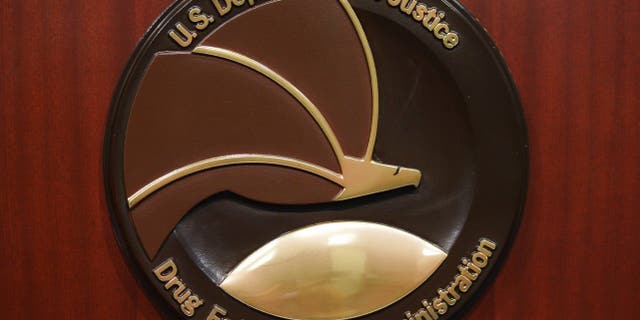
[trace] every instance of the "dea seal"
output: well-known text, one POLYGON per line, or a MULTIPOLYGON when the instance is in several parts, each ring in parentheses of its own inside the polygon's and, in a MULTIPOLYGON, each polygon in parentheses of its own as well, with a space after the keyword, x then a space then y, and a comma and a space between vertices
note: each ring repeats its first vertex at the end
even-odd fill
POLYGON ((517 93, 504 62, 483 29, 458 3, 449 1, 367 0, 193 0, 177 2, 152 26, 135 51, 115 93, 105 144, 105 172, 107 196, 119 242, 151 296, 183 319, 289 319, 338 320, 355 318, 423 320, 448 319, 460 312, 497 269, 518 226, 526 194, 528 158, 525 126, 517 93))

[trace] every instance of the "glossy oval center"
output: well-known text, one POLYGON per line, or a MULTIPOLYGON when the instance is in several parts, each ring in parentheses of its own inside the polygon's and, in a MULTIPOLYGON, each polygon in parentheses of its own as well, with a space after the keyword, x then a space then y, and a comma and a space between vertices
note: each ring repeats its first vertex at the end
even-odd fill
POLYGON ((425 240, 399 229, 375 223, 361 222, 331 222, 311 226, 288 233, 267 244, 249 256, 232 271, 221 285, 226 292, 249 306, 269 314, 288 319, 347 319, 362 316, 384 308, 397 301, 413 291, 431 276, 448 255, 443 250, 425 240))

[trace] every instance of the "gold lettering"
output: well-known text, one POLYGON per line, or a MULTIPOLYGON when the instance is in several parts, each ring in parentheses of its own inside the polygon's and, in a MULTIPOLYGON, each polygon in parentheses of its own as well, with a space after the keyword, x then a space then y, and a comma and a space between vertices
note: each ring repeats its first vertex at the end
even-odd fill
POLYGON ((204 14, 203 15, 202 10, 200 7, 196 6, 189 9, 188 13, 189 19, 192 23, 196 23, 196 29, 201 30, 205 30, 209 25, 215 21, 214 17, 210 15, 204 14))
POLYGON ((176 287, 178 287, 178 290, 183 291, 185 287, 183 283, 176 277, 174 277, 168 281, 165 285, 165 289, 169 290, 170 289, 175 286, 176 287))
POLYGON ((434 309, 432 305, 426 300, 422 300, 422 304, 427 310, 432 318, 432 319, 436 320, 439 319, 439 315, 437 313, 434 309))
POLYGON ((421 3, 419 4, 418 4, 413 14, 413 16, 414 20, 418 21, 422 21, 423 20, 428 9, 427 6, 421 3))
POLYGON ((492 251, 496 249, 496 245, 495 243, 491 241, 486 239, 482 239, 478 247, 477 248, 478 251, 483 253, 484 254, 488 257, 492 257, 492 251))
POLYGON ((204 301, 194 294, 191 291, 178 276, 178 268, 173 259, 169 259, 153 270, 153 272, 158 280, 164 284, 164 288, 169 291, 173 288, 172 297, 179 305, 184 314, 191 318, 195 314, 195 310, 204 304, 204 301))
POLYGON ((438 298, 434 298, 432 302, 434 308, 436 309, 438 314, 443 315, 448 311, 448 306, 442 299, 438 298))
POLYGON ((177 287, 177 288, 173 290, 173 294, 174 300, 175 300, 180 304, 184 303, 185 300, 191 295, 191 291, 187 289, 185 293, 186 286, 176 277, 175 277, 165 284, 165 289, 170 290, 173 286, 177 287))
POLYGON ((454 281, 446 289, 449 293, 456 301, 460 299, 460 296, 456 290, 458 283, 454 281))
POLYGON ((425 309, 422 308, 418 310, 413 316, 415 319, 416 320, 433 320, 425 309))
POLYGON ((482 272, 481 268, 474 264, 470 261, 468 259, 464 258, 462 261, 469 269, 475 271, 477 274, 478 275, 482 272))
POLYGON ((455 33, 450 32, 444 37, 443 42, 446 48, 451 49, 455 48, 458 45, 459 41, 459 36, 455 33))
POLYGON ((400 10, 408 15, 410 15, 413 11, 417 4, 417 0, 412 0, 410 4, 409 1, 410 0, 402 0, 402 4, 401 5, 400 10))
POLYGON ((251 6, 255 5, 255 0, 211 0, 215 7, 221 17, 227 14, 232 10, 234 6, 236 7, 240 7, 246 4, 247 3, 251 6))
POLYGON ((212 0, 213 3, 220 16, 222 17, 231 11, 232 7, 231 0, 216 0, 212 0), (226 2, 225 3, 225 5, 223 5, 219 2, 222 1, 226 2))
POLYGON ((204 304, 204 301, 199 298, 199 297, 195 295, 191 295, 187 300, 186 302, 181 305, 181 309, 186 316, 191 317, 195 314, 195 310, 204 304))
POLYGON ((427 13, 427 14, 423 20, 422 23, 424 27, 431 31, 433 30, 433 25, 432 21, 437 18, 438 13, 437 8, 428 8, 427 13))
POLYGON ((438 292, 440 298, 445 301, 448 305, 453 306, 458 301, 454 298, 452 297, 449 297, 449 292, 442 289, 439 289, 438 292))
POLYGON ((416 0, 387 0, 387 4, 392 7, 397 7, 403 13, 411 17, 416 21, 421 23, 427 30, 431 31, 436 38, 442 40, 444 46, 449 49, 455 48, 460 43, 460 38, 458 34, 452 30, 450 26, 444 21, 446 14, 444 11, 440 11, 435 7, 430 8, 425 4, 416 0))
POLYGON ((188 30, 182 23, 178 22, 175 26, 179 33, 174 30, 173 29, 169 31, 169 36, 179 45, 184 48, 188 47, 193 41, 197 37, 197 33, 194 31, 188 30))
POLYGON ((472 281, 468 278, 465 276, 460 274, 456 276, 456 282, 458 283, 458 287, 461 292, 465 293, 469 290, 472 285, 472 281))
POLYGON ((473 264, 481 268, 483 268, 487 266, 488 262, 488 257, 484 254, 480 252, 477 252, 473 254, 472 258, 473 264))
POLYGON ((405 318, 408 320, 415 320, 412 315, 410 311, 406 311, 405 314, 405 318))
POLYGON ((222 320, 224 319, 219 316, 225 317, 223 316, 226 316, 227 312, 225 309, 220 306, 216 305, 214 305, 214 308, 209 315, 206 320, 222 320))
POLYGON ((468 267, 459 265, 458 268, 460 272, 460 274, 474 281, 477 280, 477 279, 479 275, 478 273, 473 274, 470 272, 469 271, 468 267))
POLYGON ((170 280, 176 276, 178 272, 178 269, 176 265, 172 259, 169 259, 153 270, 154 273, 158 280, 162 282, 166 282, 170 280))
POLYGON ((433 32, 435 27, 439 24, 442 19, 446 17, 444 12, 438 12, 436 15, 435 12, 437 9, 433 8, 428 11, 427 19, 426 17, 423 21, 423 25, 429 30, 433 32))
POLYGON ((439 23, 434 29, 434 33, 438 39, 444 39, 444 38, 449 32, 449 27, 447 23, 445 22, 441 23, 439 23))
POLYGON ((174 300, 181 304, 183 303, 189 298, 193 297, 191 290, 187 289, 185 292, 186 287, 182 287, 182 291, 174 290, 173 294, 174 300))
POLYGON ((437 320, 439 315, 443 315, 452 307, 462 299, 462 294, 469 291, 474 281, 478 279, 481 272, 488 264, 489 260, 497 246, 495 243, 487 239, 482 239, 476 248, 477 250, 473 252, 471 260, 465 257, 461 259, 462 265, 458 266, 459 273, 454 277, 453 281, 448 284, 445 289, 440 288, 437 291, 438 296, 434 297, 430 304, 428 300, 421 300, 422 307, 417 312, 413 314, 409 311, 405 312, 405 318, 408 320, 437 320))

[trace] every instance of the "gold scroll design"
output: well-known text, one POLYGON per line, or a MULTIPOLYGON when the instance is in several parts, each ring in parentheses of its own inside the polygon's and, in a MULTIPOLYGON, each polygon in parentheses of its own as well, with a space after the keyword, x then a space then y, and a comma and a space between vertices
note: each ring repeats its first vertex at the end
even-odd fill
POLYGON ((329 123, 318 108, 303 92, 282 76, 263 64, 239 53, 226 49, 208 46, 200 46, 194 49, 193 53, 224 59, 241 65, 251 69, 270 79, 283 88, 303 106, 323 132, 336 156, 342 172, 339 173, 306 161, 277 155, 259 154, 237 154, 214 157, 190 164, 172 171, 160 177, 143 187, 128 198, 129 208, 134 207, 153 193, 174 182, 187 176, 204 171, 227 166, 253 164, 282 166, 315 174, 344 188, 333 200, 340 201, 364 196, 408 186, 418 187, 422 176, 419 170, 384 164, 372 160, 377 132, 379 113, 379 99, 377 73, 371 49, 363 29, 353 9, 346 0, 339 0, 352 21, 362 45, 369 69, 372 93, 372 121, 369 140, 364 158, 356 158, 345 155, 338 139, 329 123))

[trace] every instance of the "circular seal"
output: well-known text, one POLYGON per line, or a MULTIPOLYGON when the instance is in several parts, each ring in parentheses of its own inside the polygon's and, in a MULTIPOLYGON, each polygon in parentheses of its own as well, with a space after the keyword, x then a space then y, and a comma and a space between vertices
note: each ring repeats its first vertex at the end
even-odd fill
POLYGON ((119 242, 151 296, 184 319, 277 319, 341 320, 357 318, 422 320, 449 319, 463 309, 494 272, 517 229, 526 196, 528 160, 526 130, 518 95, 502 57, 477 21, 456 1, 378 0, 188 0, 175 2, 151 27, 135 51, 123 75, 114 98, 105 143, 105 172, 107 196, 119 242))

